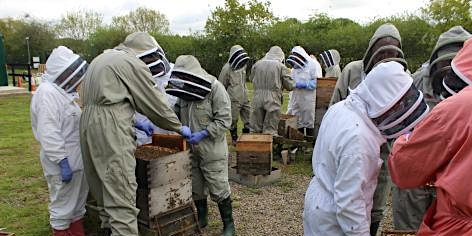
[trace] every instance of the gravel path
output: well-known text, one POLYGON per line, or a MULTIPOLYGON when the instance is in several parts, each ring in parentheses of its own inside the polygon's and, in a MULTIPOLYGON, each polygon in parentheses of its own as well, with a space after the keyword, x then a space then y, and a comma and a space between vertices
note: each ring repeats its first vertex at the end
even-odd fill
MULTIPOLYGON (((259 188, 250 188, 230 181, 233 203, 233 214, 235 221, 237 235, 244 236, 288 236, 303 235, 303 225, 302 218, 305 192, 311 179, 307 174, 294 174, 294 169, 299 168, 309 168, 311 173, 311 162, 306 160, 299 163, 298 168, 291 165, 285 166, 275 165, 282 168, 282 177, 280 182, 267 186, 259 188)), ((203 231, 204 236, 220 235, 223 227, 216 203, 209 201, 209 224, 203 231)), ((391 198, 389 197, 385 216, 377 235, 381 235, 382 230, 389 230, 393 229, 391 207, 391 198)), ((231 160, 234 164, 236 160, 231 160)))
MULTIPOLYGON (((304 199, 304 195, 311 178, 301 175, 290 175, 283 173, 282 180, 274 185, 258 188, 251 188, 231 182, 231 186, 233 202, 235 224, 238 235, 249 235, 253 236, 264 235, 303 235, 303 227, 302 218, 304 199)), ((204 235, 219 235, 222 229, 222 225, 216 203, 211 202, 209 205, 209 226, 203 230, 204 235)))

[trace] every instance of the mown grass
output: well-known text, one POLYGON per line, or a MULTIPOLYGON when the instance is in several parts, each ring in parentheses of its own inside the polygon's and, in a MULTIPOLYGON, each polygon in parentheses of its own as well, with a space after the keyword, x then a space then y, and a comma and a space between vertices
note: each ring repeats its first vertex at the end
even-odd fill
MULTIPOLYGON (((49 223, 49 216, 47 207, 48 203, 48 193, 47 186, 40 163, 39 156, 39 145, 35 140, 32 132, 29 112, 30 96, 10 96, 6 97, 0 97, 0 228, 6 228, 6 231, 15 233, 20 236, 43 236, 51 234, 49 223)), ((290 165, 281 167, 289 174, 298 174, 311 176, 311 165, 309 160, 302 160, 290 165)), ((284 100, 282 112, 287 111, 288 97, 288 93, 284 93, 284 100)), ((252 84, 248 83, 249 97, 252 98, 252 84)), ((293 187, 289 184, 284 184, 288 192, 293 187)), ((249 190, 256 194, 258 190, 249 190)), ((241 130, 242 123, 238 124, 241 130)))
POLYGON ((42 170, 39 159, 39 146, 33 137, 29 115, 29 110, 30 96, 10 96, 8 97, 0 97, 0 228, 4 228, 8 231, 14 232, 18 235, 50 235, 47 205, 48 200, 47 185, 44 179, 42 170))

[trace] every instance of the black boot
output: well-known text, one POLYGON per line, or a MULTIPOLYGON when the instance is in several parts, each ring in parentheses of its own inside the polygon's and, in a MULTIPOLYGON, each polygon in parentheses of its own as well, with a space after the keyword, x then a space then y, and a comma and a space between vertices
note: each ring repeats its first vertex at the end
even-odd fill
POLYGON ((200 228, 205 228, 208 224, 208 207, 207 200, 205 199, 203 200, 195 200, 194 202, 197 209, 198 221, 200 228))
POLYGON ((306 128, 306 136, 308 136, 313 137, 314 135, 314 130, 315 132, 314 128, 306 128))
POLYGON ((250 133, 250 129, 248 128, 243 128, 242 131, 243 135, 244 134, 250 133))
POLYGON ((231 202, 232 202, 230 197, 229 197, 218 203, 218 206, 223 223, 224 226, 223 231, 223 236, 231 236, 235 235, 235 228, 233 219, 232 214, 232 207, 231 202))
POLYGON ((237 130, 237 128, 234 128, 230 130, 232 140, 232 144, 235 145, 236 145, 238 137, 237 130))
POLYGON ((304 135, 305 135, 305 128, 298 128, 298 131, 304 135))
POLYGON ((371 222, 370 229, 370 235, 372 236, 376 236, 378 228, 379 228, 380 222, 371 222))

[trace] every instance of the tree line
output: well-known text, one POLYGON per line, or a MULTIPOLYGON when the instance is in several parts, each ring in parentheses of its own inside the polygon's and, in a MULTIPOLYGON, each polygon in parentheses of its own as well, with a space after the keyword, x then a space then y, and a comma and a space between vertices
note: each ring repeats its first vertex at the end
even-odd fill
POLYGON ((325 50, 336 49, 340 52, 343 66, 353 60, 361 59, 364 54, 371 36, 379 25, 387 22, 394 23, 401 33, 403 49, 411 71, 415 70, 428 59, 439 35, 454 25, 460 25, 472 32, 472 3, 468 0, 431 0, 415 14, 406 14, 376 19, 363 25, 346 18, 333 18, 325 14, 314 14, 305 22, 292 18, 278 18, 272 13, 269 2, 263 2, 252 0, 242 3, 238 0, 225 0, 225 4, 213 10, 207 21, 203 32, 195 32, 187 36, 170 34, 168 17, 157 11, 141 7, 121 16, 114 16, 110 24, 105 24, 100 13, 83 10, 65 13, 60 20, 47 22, 28 16, 14 19, 10 18, 0 19, 0 33, 4 36, 6 51, 6 62, 11 63, 28 63, 26 39, 28 36, 32 56, 40 56, 43 64, 54 47, 64 45, 69 47, 89 61, 107 49, 118 45, 130 33, 136 31, 146 31, 153 35, 165 51, 170 60, 174 61, 178 55, 193 54, 199 59, 203 67, 213 74, 218 75, 222 65, 226 62, 230 47, 235 44, 242 45, 254 61, 261 58, 272 45, 279 45, 287 54, 293 46, 300 45, 310 53, 316 55, 325 50))

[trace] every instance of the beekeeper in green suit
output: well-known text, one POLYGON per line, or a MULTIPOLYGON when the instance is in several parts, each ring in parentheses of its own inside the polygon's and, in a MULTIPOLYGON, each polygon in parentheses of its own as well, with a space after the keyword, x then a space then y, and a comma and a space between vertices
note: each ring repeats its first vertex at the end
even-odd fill
MULTIPOLYGON (((342 72, 341 76, 337 81, 331 100, 330 105, 345 99, 349 95, 349 91, 357 87, 361 81, 363 81, 368 73, 379 63, 389 61, 395 61, 400 63, 407 71, 407 66, 402 49, 401 39, 400 34, 396 27, 389 22, 380 26, 375 32, 369 43, 367 50, 362 60, 354 61, 347 64, 342 72)), ((391 182, 389 174, 386 165, 386 159, 390 151, 387 145, 385 144, 381 146, 380 158, 384 160, 377 180, 377 187, 374 193, 373 201, 373 205, 371 213, 371 224, 370 231, 371 235, 376 235, 376 233, 384 214, 387 198, 390 192, 391 182)))
POLYGON ((208 211, 207 199, 209 194, 211 199, 217 203, 224 226, 223 236, 234 235, 235 231, 230 194, 230 188, 228 178, 228 147, 225 135, 231 124, 231 102, 229 96, 224 87, 216 78, 205 71, 194 56, 187 55, 177 57, 169 82, 166 92, 179 98, 173 107, 183 124, 188 125, 193 132, 188 141, 191 145, 192 173, 192 195, 197 209, 199 224, 203 229, 208 223, 207 219, 208 211))
POLYGON ((101 227, 106 231, 111 231, 111 235, 138 235, 137 215, 139 211, 136 207, 136 194, 137 184, 135 176, 136 161, 134 155, 136 147, 134 120, 135 111, 145 115, 155 124, 168 130, 181 133, 186 137, 190 137, 190 131, 188 127, 182 126, 173 110, 167 104, 166 99, 162 93, 153 87, 152 75, 159 70, 167 70, 158 51, 157 41, 147 33, 139 32, 128 35, 123 43, 111 50, 107 50, 92 61, 86 74, 80 91, 84 107, 80 123, 80 137, 85 173, 90 187, 90 191, 97 202, 102 223, 101 227))
POLYGON ((295 88, 295 81, 290 78, 290 71, 283 63, 285 55, 281 48, 278 46, 272 46, 264 57, 255 63, 252 68, 250 79, 253 83, 254 93, 252 104, 253 111, 251 115, 251 132, 276 135, 280 118, 281 111, 282 95, 283 89, 292 90, 295 88))
MULTIPOLYGON (((451 61, 462 47, 465 41, 472 37, 470 33, 461 26, 455 26, 440 35, 431 55, 430 60, 414 73, 413 76, 417 88, 423 92, 425 100, 431 109, 435 106, 442 100, 451 95, 442 83, 444 78, 450 73, 454 73, 451 67, 451 61)), ((392 189, 392 203, 393 221, 395 229, 400 230, 418 230, 423 220, 423 217, 430 206, 436 198, 435 188, 431 186, 425 186, 417 188, 407 189, 401 189, 394 185, 392 189)))
POLYGON ((240 115, 243 123, 242 133, 249 133, 249 123, 251 108, 247 94, 246 79, 246 66, 249 61, 248 55, 240 45, 235 45, 231 47, 228 62, 223 67, 218 78, 219 81, 223 84, 227 91, 231 100, 231 108, 232 122, 230 131, 233 145, 235 145, 238 138, 237 129, 238 120, 240 115))

